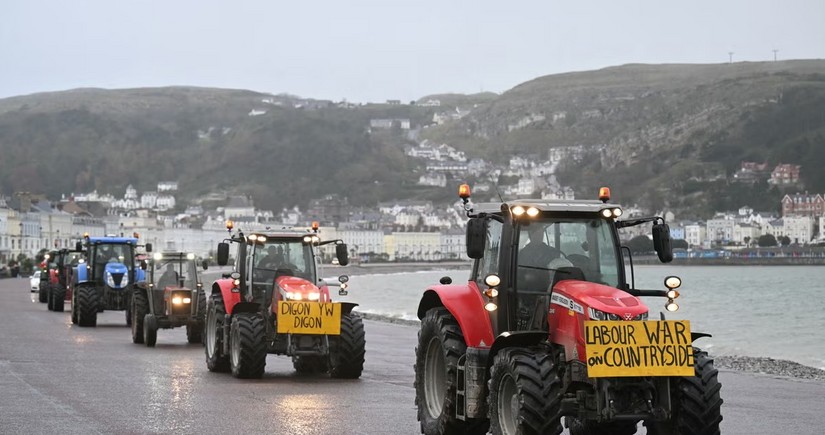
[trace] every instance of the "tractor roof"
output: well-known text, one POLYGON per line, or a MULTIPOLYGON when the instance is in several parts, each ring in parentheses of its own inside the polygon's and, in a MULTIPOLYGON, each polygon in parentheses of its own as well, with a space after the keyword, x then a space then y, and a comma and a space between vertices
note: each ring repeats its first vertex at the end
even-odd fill
POLYGON ((519 205, 527 207, 532 206, 543 212, 564 212, 587 213, 597 213, 601 210, 607 208, 615 208, 620 207, 618 204, 604 203, 598 200, 550 200, 528 199, 519 199, 504 203, 499 202, 489 203, 477 203, 473 204, 473 213, 501 213, 501 207, 504 205, 511 207, 519 205))
POLYGON ((138 238, 128 237, 90 237, 86 240, 93 244, 127 244, 136 245, 138 241, 138 238))
POLYGON ((250 231, 247 235, 255 234, 264 236, 268 239, 287 238, 302 238, 303 236, 315 234, 302 230, 285 228, 285 229, 274 230, 254 231, 250 231))

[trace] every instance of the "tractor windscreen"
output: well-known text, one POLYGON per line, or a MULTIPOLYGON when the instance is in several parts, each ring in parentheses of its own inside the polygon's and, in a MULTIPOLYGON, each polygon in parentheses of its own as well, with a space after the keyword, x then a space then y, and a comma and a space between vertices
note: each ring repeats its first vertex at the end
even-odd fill
POLYGON ((315 273, 315 266, 312 251, 310 246, 302 242, 302 239, 271 239, 262 244, 254 244, 253 261, 255 270, 276 272, 278 274, 295 276, 314 281, 315 273))
POLYGON ((155 288, 162 289, 170 286, 194 289, 197 283, 197 271, 194 261, 182 259, 158 260, 154 265, 152 278, 155 288))
POLYGON ((619 287, 619 254, 610 223, 600 218, 546 218, 535 219, 518 226, 518 288, 530 291, 547 291, 552 283, 564 279, 576 279, 599 283, 615 287, 619 287))
POLYGON ((103 264, 113 262, 124 264, 127 268, 132 269, 133 267, 133 250, 131 245, 127 244, 103 244, 96 246, 96 263, 103 264))

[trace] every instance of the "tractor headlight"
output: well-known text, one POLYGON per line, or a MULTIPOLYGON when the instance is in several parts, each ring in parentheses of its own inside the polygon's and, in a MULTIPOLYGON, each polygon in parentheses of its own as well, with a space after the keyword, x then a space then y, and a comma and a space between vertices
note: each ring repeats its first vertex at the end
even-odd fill
POLYGON ((318 301, 320 298, 320 293, 316 292, 310 292, 308 295, 308 300, 313 301, 318 301))
POLYGON ((299 292, 285 292, 285 298, 286 300, 290 300, 299 301, 303 299, 303 295, 299 292))
POLYGON ((592 320, 598 320, 602 321, 607 320, 613 320, 615 321, 622 320, 622 317, 620 315, 609 313, 593 308, 589 308, 589 315, 592 320))
POLYGON ((115 284, 112 274, 107 272, 106 277, 107 286, 115 288, 115 284))

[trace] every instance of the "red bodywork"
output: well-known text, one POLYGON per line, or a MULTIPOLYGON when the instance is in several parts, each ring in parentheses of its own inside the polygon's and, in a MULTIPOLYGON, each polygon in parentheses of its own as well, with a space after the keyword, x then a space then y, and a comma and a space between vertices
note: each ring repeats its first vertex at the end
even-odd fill
MULTIPOLYGON (((272 306, 273 313, 277 313, 277 301, 284 299, 278 286, 285 291, 302 294, 302 300, 308 300, 308 293, 320 293, 320 302, 331 302, 329 287, 325 285, 318 287, 309 281, 303 278, 292 276, 280 276, 275 278, 274 282, 273 293, 274 298, 272 306)), ((231 314, 235 305, 241 301, 241 296, 238 288, 234 287, 232 279, 226 278, 221 278, 214 283, 220 288, 227 314, 231 314)))
POLYGON ((453 316, 458 322, 466 343, 468 347, 488 348, 492 346, 494 338, 489 316, 484 307, 485 302, 477 285, 473 280, 464 285, 444 285, 434 286, 427 289, 422 300, 422 304, 419 308, 419 317, 423 317, 424 312, 437 305, 427 304, 435 294, 443 305, 453 316))
POLYGON ((550 341, 563 346, 567 361, 577 359, 584 362, 586 355, 585 350, 584 321, 591 319, 587 310, 591 307, 607 313, 618 314, 623 320, 630 320, 641 314, 648 312, 648 308, 640 299, 614 287, 589 282, 573 280, 565 280, 557 283, 552 292, 552 299, 548 315, 548 323, 550 331, 550 341))
POLYGON ((49 276, 49 283, 52 285, 57 285, 59 284, 58 273, 57 269, 50 269, 48 270, 49 276))

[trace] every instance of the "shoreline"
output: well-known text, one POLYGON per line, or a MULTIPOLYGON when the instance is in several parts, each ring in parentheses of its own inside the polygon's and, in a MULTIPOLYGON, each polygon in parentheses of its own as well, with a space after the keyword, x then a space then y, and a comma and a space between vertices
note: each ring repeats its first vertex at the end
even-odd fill
MULTIPOLYGON (((716 369, 729 370, 760 375, 775 376, 810 381, 825 382, 825 370, 801 364, 793 361, 777 359, 766 357, 757 357, 734 355, 710 355, 714 360, 716 369)), ((420 323, 414 320, 407 320, 378 314, 358 312, 365 320, 402 325, 417 328, 420 323)))

